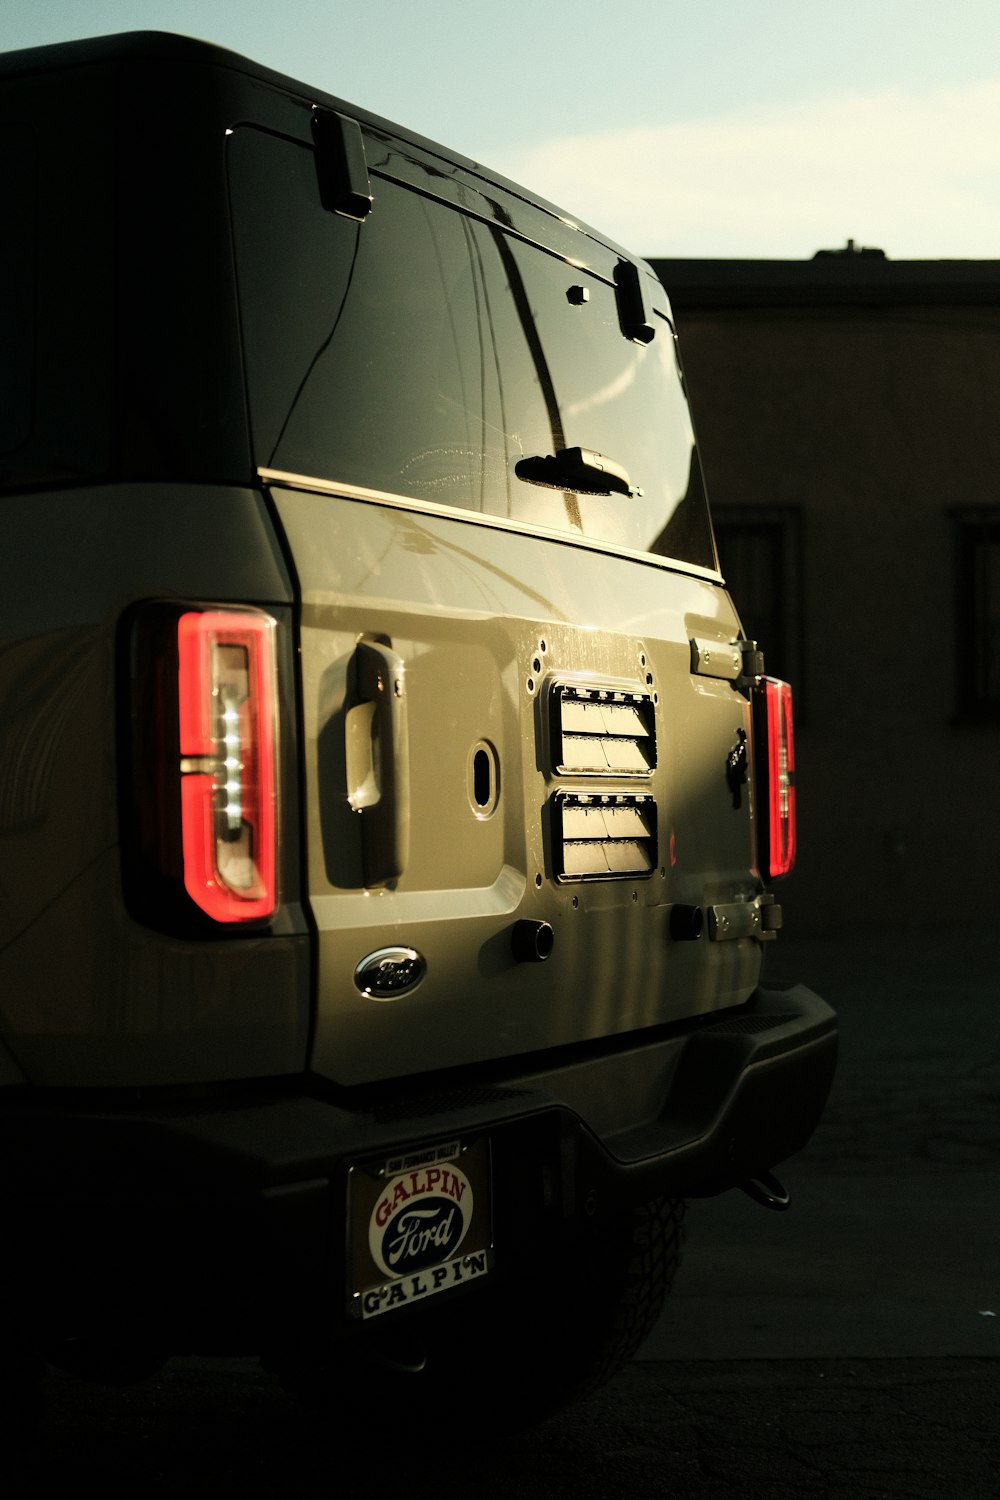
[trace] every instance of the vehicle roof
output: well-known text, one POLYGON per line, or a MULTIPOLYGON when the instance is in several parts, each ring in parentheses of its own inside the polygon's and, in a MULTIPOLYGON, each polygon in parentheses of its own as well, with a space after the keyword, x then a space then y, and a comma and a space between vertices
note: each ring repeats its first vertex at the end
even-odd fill
POLYGON ((0 79, 114 63, 160 62, 221 68, 267 84, 309 102, 346 113, 374 129, 385 132, 496 186, 555 217, 566 227, 579 232, 612 251, 636 262, 642 259, 571 214, 511 180, 456 151, 352 103, 265 66, 218 44, 169 32, 134 31, 0 53, 0 79))

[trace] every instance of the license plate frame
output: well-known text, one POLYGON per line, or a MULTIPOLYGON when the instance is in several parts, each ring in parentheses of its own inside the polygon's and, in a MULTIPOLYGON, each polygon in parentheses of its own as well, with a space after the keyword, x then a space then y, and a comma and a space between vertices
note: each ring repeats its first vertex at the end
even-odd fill
POLYGON ((404 1149, 378 1161, 351 1166, 347 1180, 347 1308, 352 1317, 365 1321, 417 1304, 486 1276, 493 1269, 492 1157, 488 1135, 404 1149))

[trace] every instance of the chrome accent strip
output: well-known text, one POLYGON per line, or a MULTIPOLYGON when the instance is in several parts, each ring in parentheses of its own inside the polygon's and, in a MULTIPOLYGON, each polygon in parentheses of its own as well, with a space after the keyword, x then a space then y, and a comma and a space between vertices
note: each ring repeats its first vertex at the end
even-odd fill
POLYGON ((721 572, 709 570, 681 560, 623 547, 567 532, 558 531, 488 513, 476 512, 363 487, 259 466, 257 474, 263 484, 318 493, 475 524, 537 537, 549 541, 561 542, 601 553, 649 564, 715 583, 723 583, 721 572))

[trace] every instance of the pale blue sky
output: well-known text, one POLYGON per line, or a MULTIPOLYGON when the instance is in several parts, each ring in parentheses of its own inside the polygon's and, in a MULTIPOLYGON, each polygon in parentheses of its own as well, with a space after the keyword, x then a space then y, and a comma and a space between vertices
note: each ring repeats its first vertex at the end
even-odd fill
POLYGON ((366 5, 307 0, 3 0, 0 41, 4 49, 134 29, 163 29, 205 37, 420 131, 516 177, 645 255, 804 256, 847 240, 880 245, 894 258, 1000 257, 1000 0, 621 0, 509 0, 495 8, 467 0, 375 0, 366 5))

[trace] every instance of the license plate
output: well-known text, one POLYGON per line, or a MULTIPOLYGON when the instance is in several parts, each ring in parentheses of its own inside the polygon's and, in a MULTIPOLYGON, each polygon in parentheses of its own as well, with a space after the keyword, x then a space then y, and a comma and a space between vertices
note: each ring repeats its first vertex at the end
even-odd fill
POLYGON ((485 1276, 492 1266, 491 1160, 488 1137, 469 1142, 456 1140, 396 1155, 370 1167, 352 1167, 348 1181, 348 1301, 352 1314, 368 1320, 405 1306, 411 1306, 485 1276))

